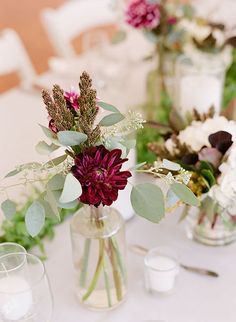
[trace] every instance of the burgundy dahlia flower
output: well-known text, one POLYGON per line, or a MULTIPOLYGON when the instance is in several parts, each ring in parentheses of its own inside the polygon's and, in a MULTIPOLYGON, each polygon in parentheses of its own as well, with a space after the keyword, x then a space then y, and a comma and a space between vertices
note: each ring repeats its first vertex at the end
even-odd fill
POLYGON ((129 5, 126 11, 126 22, 135 28, 143 28, 152 29, 158 26, 160 22, 160 10, 158 4, 147 0, 132 0, 129 5))
POLYGON ((108 150, 102 145, 89 148, 82 153, 78 154, 75 159, 75 164, 71 170, 73 174, 79 181, 82 187, 82 194, 79 199, 82 203, 97 206, 101 204, 109 206, 118 198, 118 191, 124 189, 127 184, 127 180, 132 174, 128 171, 121 171, 122 164, 129 159, 121 159, 121 149, 115 149, 111 151, 108 150))
POLYGON ((78 98, 79 97, 78 93, 73 90, 69 91, 64 92, 64 97, 66 100, 68 108, 69 108, 76 111, 77 110, 79 109, 78 98))

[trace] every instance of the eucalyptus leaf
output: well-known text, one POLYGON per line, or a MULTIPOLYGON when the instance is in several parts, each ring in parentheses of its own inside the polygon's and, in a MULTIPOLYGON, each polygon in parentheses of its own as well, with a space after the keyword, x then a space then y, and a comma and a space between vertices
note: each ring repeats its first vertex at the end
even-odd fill
POLYGON ((200 205, 200 203, 198 199, 194 194, 186 185, 179 183, 172 183, 170 187, 171 189, 181 201, 187 204, 192 206, 196 206, 196 207, 200 205))
POLYGON ((18 168, 20 169, 17 169, 13 170, 6 174, 4 178, 6 178, 11 177, 16 175, 22 171, 22 169, 18 168))
POLYGON ((60 216, 57 202, 53 193, 53 192, 47 184, 46 193, 46 194, 44 198, 44 199, 50 206, 53 212, 53 213, 58 219, 60 222, 60 216))
POLYGON ((133 167, 130 168, 129 171, 134 171, 139 169, 143 167, 146 163, 147 162, 144 162, 137 164, 133 167))
POLYGON ((57 133, 58 139, 60 143, 64 146, 74 146, 79 145, 87 140, 87 136, 86 134, 75 131, 61 131, 57 133))
POLYGON ((149 183, 145 183, 143 184, 139 184, 133 187, 131 193, 131 203, 134 210, 138 215, 143 217, 152 222, 157 223, 164 217, 165 213, 164 200, 164 196, 161 189, 157 186, 153 184, 149 183))
POLYGON ((97 105, 105 110, 115 113, 120 113, 120 111, 114 106, 110 104, 100 101, 99 102, 98 100, 97 105))
POLYGON ((173 162, 166 159, 165 160, 164 158, 162 163, 164 168, 172 171, 179 171, 181 167, 178 163, 173 162))
POLYGON ((25 217, 25 222, 28 233, 33 237, 35 237, 39 234, 43 227, 45 222, 45 212, 44 208, 38 201, 34 201, 28 209, 27 209, 25 217))
POLYGON ((99 124, 102 126, 111 126, 115 124, 120 122, 121 121, 125 118, 123 114, 119 113, 113 113, 111 114, 110 114, 106 116, 101 120, 99 124))
POLYGON ((62 209, 70 209, 74 208, 78 205, 78 201, 77 199, 73 201, 65 203, 60 202, 60 198, 62 193, 62 190, 56 190, 52 191, 52 192, 57 203, 57 206, 62 209))
POLYGON ((42 198, 38 198, 38 202, 43 206, 45 213, 45 217, 50 218, 54 218, 54 217, 58 218, 58 215, 54 213, 53 209, 52 208, 49 203, 49 202, 42 198))
POLYGON ((43 155, 47 155, 53 152, 59 148, 59 146, 54 144, 55 143, 50 144, 50 145, 48 144, 44 141, 40 141, 36 146, 35 148, 38 153, 43 155))
POLYGON ((59 200, 62 203, 66 203, 71 202, 79 198, 82 193, 82 188, 80 182, 74 177, 72 173, 68 173, 66 177, 63 190, 59 200))
POLYGON ((59 190, 63 189, 65 180, 65 177, 64 176, 60 174, 57 174, 51 178, 48 182, 48 184, 47 184, 50 189, 54 191, 55 190, 59 190))
POLYGON ((52 143, 53 142, 56 145, 61 146, 61 145, 57 139, 55 133, 53 132, 48 128, 40 124, 39 125, 41 128, 46 137, 50 139, 52 143))
POLYGON ((3 212, 6 219, 11 220, 15 214, 16 212, 16 204, 12 201, 8 199, 6 200, 1 204, 1 208, 3 212))
POLYGON ((60 156, 51 160, 44 164, 44 166, 48 167, 50 168, 58 165, 65 161, 67 157, 66 153, 65 155, 60 156))
POLYGON ((180 200, 178 196, 171 190, 173 189, 169 189, 166 196, 166 209, 170 209, 176 206, 180 200))

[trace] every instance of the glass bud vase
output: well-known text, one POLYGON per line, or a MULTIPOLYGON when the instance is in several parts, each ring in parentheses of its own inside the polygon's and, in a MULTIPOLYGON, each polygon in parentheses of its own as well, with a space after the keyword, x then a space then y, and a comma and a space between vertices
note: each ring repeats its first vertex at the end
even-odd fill
POLYGON ((225 212, 221 214, 215 213, 213 216, 206 213, 197 208, 190 208, 188 215, 186 219, 186 231, 188 238, 193 239, 203 244, 211 246, 220 246, 232 243, 236 240, 236 224, 233 220, 232 216, 225 212))
POLYGON ((118 211, 111 207, 101 207, 87 206, 85 205, 75 214, 71 223, 71 232, 73 255, 75 274, 75 289, 77 297, 81 303, 91 309, 102 310, 116 307, 124 300, 127 292, 127 284, 125 258, 126 249, 124 220, 118 211))
POLYGON ((176 63, 176 82, 175 97, 177 110, 184 116, 189 113, 192 113, 193 109, 196 109, 199 114, 208 113, 211 107, 213 107, 216 114, 220 113, 226 67, 220 55, 197 52, 189 56, 183 55, 179 57, 176 63))

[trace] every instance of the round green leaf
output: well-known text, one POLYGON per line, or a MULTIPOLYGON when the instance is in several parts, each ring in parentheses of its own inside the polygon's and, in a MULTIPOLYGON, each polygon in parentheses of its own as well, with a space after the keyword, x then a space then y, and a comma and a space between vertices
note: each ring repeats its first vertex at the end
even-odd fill
POLYGON ((139 184, 133 187, 131 193, 131 203, 133 208, 138 215, 143 217, 155 223, 157 223, 164 217, 165 213, 164 200, 164 196, 161 189, 157 186, 153 184, 147 183, 139 184))
POLYGON ((63 190, 59 200, 62 203, 68 203, 73 201, 79 198, 79 197, 82 193, 82 188, 80 182, 74 177, 72 173, 68 173, 66 177, 63 190))
POLYGON ((115 113, 120 113, 118 109, 114 106, 110 104, 100 101, 99 102, 98 100, 97 105, 105 110, 115 113))
POLYGON ((48 182, 48 187, 52 190, 59 190, 63 189, 65 180, 65 177, 64 176, 60 174, 57 174, 51 178, 48 182))
POLYGON ((29 234, 33 237, 37 236, 43 227, 45 222, 45 212, 44 208, 38 201, 34 201, 28 209, 25 216, 25 221, 27 230, 29 234))
POLYGON ((3 212, 5 217, 9 220, 12 219, 16 212, 16 204, 12 201, 8 199, 6 200, 1 204, 1 208, 3 212))
POLYGON ((194 194, 186 185, 179 183, 172 183, 170 187, 171 189, 180 200, 187 204, 192 206, 196 206, 196 207, 200 205, 200 203, 198 199, 194 194))
POLYGON ((106 116, 101 120, 99 124, 102 126, 111 126, 121 121, 126 117, 120 113, 113 113, 111 114, 106 116))
POLYGON ((165 160, 164 158, 162 163, 164 168, 171 171, 179 171, 181 167, 178 163, 173 162, 166 159, 165 160))
POLYGON ((64 146, 74 146, 79 145, 87 140, 87 136, 86 134, 74 131, 61 131, 57 133, 58 139, 60 143, 64 146))
POLYGON ((67 157, 66 153, 65 155, 60 156, 51 160, 44 164, 44 166, 51 168, 53 168, 53 167, 58 165, 65 161, 65 160, 67 157))
POLYGON ((44 141, 40 141, 36 146, 35 148, 38 153, 43 155, 47 155, 53 152, 59 148, 60 147, 54 144, 53 143, 49 145, 50 144, 48 144, 44 141))

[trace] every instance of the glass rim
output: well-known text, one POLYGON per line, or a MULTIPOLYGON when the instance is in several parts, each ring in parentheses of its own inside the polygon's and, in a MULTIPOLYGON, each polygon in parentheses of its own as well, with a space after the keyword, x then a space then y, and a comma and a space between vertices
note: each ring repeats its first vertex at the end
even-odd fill
POLYGON ((179 260, 177 252, 172 248, 168 246, 156 246, 158 247, 151 248, 146 255, 145 254, 144 261, 145 267, 154 271, 159 272, 168 272, 174 270, 179 267, 179 260), (154 267, 148 262, 151 255, 156 252, 159 252, 160 254, 160 255, 164 256, 168 258, 171 258, 174 262, 175 260, 175 265, 172 267, 168 269, 161 269, 154 267), (164 254, 162 255, 161 253, 162 249, 163 251, 165 250, 170 251, 175 253, 174 257, 167 254, 166 255, 164 254))
MULTIPOLYGON (((36 256, 32 254, 27 253, 21 253, 17 252, 15 253, 11 253, 0 256, 0 259, 14 255, 23 255, 27 258, 28 257, 33 259, 41 266, 42 270, 40 274, 40 277, 30 285, 31 286, 21 291, 13 292, 4 292, 0 290, 0 294, 19 294, 27 292, 32 291, 32 289, 36 287, 46 276, 47 278, 45 266, 41 260, 36 256)), ((8 270, 5 271, 6 277, 8 277, 7 274, 7 272, 11 272, 15 270, 16 268, 8 270)), ((1 277, 0 280, 1 282, 1 277)), ((27 260, 26 258, 25 260, 27 260)), ((17 267, 19 267, 18 265, 17 267)))
MULTIPOLYGON (((19 252, 20 253, 25 253, 23 252, 27 253, 27 251, 24 246, 21 245, 17 243, 13 242, 2 242, 4 243, 0 243, 0 250, 2 246, 16 246, 22 249, 22 252, 19 252)), ((3 256, 1 255, 0 255, 1 258, 3 256)), ((18 252, 14 252, 14 253, 18 253, 18 252)), ((7 254, 9 254, 8 252, 7 254)))

